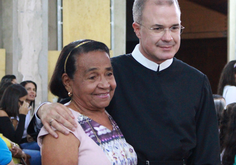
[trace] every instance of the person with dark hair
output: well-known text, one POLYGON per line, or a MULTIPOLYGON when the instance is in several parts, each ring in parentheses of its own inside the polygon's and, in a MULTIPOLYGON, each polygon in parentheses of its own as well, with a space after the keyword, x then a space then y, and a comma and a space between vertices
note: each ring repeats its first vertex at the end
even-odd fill
MULTIPOLYGON (((105 44, 97 41, 85 39, 73 42, 65 46, 61 52, 57 61, 49 86, 51 93, 61 98, 71 97, 71 101, 64 105, 69 108, 75 119, 74 121, 77 122, 77 129, 73 131, 70 131, 69 135, 65 135, 55 130, 59 133, 59 137, 56 139, 49 134, 43 126, 38 136, 38 142, 41 147, 42 157, 42 163, 48 165, 57 164, 100 165, 109 165, 114 164, 119 165, 123 164, 132 165, 137 165, 137 156, 132 146, 128 144, 119 128, 115 122, 105 109, 109 104, 115 92, 116 84, 110 60, 109 49, 105 44)), ((50 126, 51 126, 55 119, 50 120, 50 126)))
POLYGON ((0 133, 1 133, 6 137, 12 141, 16 143, 18 143, 21 141, 24 129, 25 119, 25 117, 29 110, 28 106, 29 104, 25 101, 27 97, 27 92, 24 87, 18 84, 12 84, 5 90, 1 100, 0 103, 0 133), (11 122, 11 117, 15 118, 19 117, 19 122, 17 125, 16 131, 14 128, 12 123, 11 122))
POLYGON ((25 128, 23 136, 24 139, 20 142, 22 143, 34 140, 29 136, 28 135, 28 141, 27 139, 27 129, 31 120, 32 119, 34 115, 35 105, 35 99, 37 95, 37 85, 34 81, 28 80, 25 81, 21 82, 20 85, 22 85, 27 90, 28 94, 26 101, 29 103, 30 109, 30 110, 26 116, 25 128))
POLYGON ((12 82, 10 83, 16 84, 17 83, 16 76, 14 75, 6 75, 4 76, 3 76, 0 83, 0 87, 7 82, 12 82))
POLYGON ((218 121, 218 126, 220 126, 220 124, 221 116, 226 105, 226 104, 225 100, 223 96, 217 94, 213 94, 214 103, 217 117, 218 121))
MULTIPOLYGON (((18 146, 18 143, 17 146, 12 146, 8 148, 12 148, 11 152, 14 154, 13 156, 13 159, 14 163, 18 164, 20 161, 19 157, 17 153, 20 151, 18 150, 22 151, 18 146), (17 154, 17 155, 15 155, 15 153, 17 154)), ((7 88, 13 84, 12 82, 6 82, 1 86, 0 91, 0 102, 2 97, 2 96, 4 92, 7 88)), ((11 117, 10 119, 15 130, 16 126, 17 128, 18 123, 17 119, 18 115, 17 117, 11 117)), ((24 155, 24 159, 25 159, 30 155, 25 156, 27 155, 23 152, 22 153, 20 157, 22 157, 22 155, 24 155)), ((0 134, 0 135, 4 140, 6 139, 12 143, 8 138, 6 138, 0 134)), ((1 118, 2 113, 0 110, 0 120, 1 118)), ((3 116, 5 116, 5 113, 3 113, 3 116)), ((4 119, 5 119, 9 120, 8 119, 4 117, 4 119)), ((2 123, 3 125, 1 126, 4 126, 4 124, 2 123)), ((20 133, 20 128, 19 131, 20 133)), ((23 123, 23 120, 22 121, 23 123)), ((27 160, 28 162, 28 159, 27 160)))
POLYGON ((4 92, 7 87, 13 84, 12 82, 7 82, 3 84, 2 85, 0 88, 0 102, 2 97, 2 96, 4 92))
POLYGON ((223 121, 224 119, 226 122, 226 126, 224 132, 224 137, 221 148, 222 148, 222 155, 221 153, 222 161, 222 165, 232 165, 236 164, 236 126, 236 103, 230 103, 226 108, 223 121))
POLYGON ((40 149, 37 143, 34 139, 34 138, 29 135, 28 132, 28 128, 29 124, 32 119, 34 115, 35 105, 35 99, 37 95, 37 85, 34 81, 28 80, 24 81, 23 81, 19 84, 22 85, 27 90, 28 94, 26 100, 26 102, 28 102, 30 110, 26 116, 25 121, 25 127, 21 142, 20 141, 20 145, 24 152, 30 155, 31 156, 30 163, 36 165, 41 165, 41 158, 40 149))
POLYGON ((219 79, 218 89, 217 93, 225 98, 226 102, 226 105, 236 102, 236 60, 231 60, 233 61, 228 62, 224 67, 221 73, 220 80, 219 79))
POLYGON ((24 81, 23 81, 19 84, 22 85, 27 90, 28 94, 28 96, 26 100, 32 108, 31 111, 31 115, 35 114, 34 113, 35 105, 35 99, 37 95, 37 85, 34 81, 30 80, 26 80, 24 81))
POLYGON ((227 129, 227 124, 229 119, 228 118, 228 111, 226 111, 226 108, 222 113, 220 117, 220 128, 219 126, 220 132, 219 136, 220 140, 220 152, 221 154, 224 148, 223 147, 224 142, 227 129))
MULTIPOLYGON (((117 88, 113 98, 109 105, 106 109, 116 121, 128 142, 133 146, 138 156, 138 165, 184 165, 182 164, 190 165, 216 165, 220 164, 219 138, 218 131, 216 114, 210 84, 207 76, 199 71, 174 57, 180 47, 181 35, 184 28, 181 24, 181 11, 177 0, 135 0, 133 7, 133 17, 134 21, 132 25, 135 33, 139 39, 139 43, 134 49, 132 53, 114 57, 111 60, 114 73, 117 83, 117 88)), ((54 104, 44 104, 37 113, 41 119, 45 127, 54 137, 58 137, 57 133, 50 127, 50 125, 64 133, 68 133, 61 124, 70 129, 73 128, 74 122, 70 116, 71 113, 62 105, 56 103, 54 104)))
POLYGON ((2 97, 4 91, 9 85, 17 83, 16 80, 16 76, 14 75, 6 75, 2 77, 0 84, 0 101, 2 97))

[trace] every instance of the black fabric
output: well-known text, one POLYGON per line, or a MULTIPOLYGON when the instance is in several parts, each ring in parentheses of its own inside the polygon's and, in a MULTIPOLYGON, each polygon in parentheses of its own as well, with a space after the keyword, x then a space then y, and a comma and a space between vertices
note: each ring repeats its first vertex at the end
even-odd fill
POLYGON ((25 123, 25 119, 26 115, 20 114, 19 116, 19 120, 18 125, 16 131, 14 128, 9 117, 0 117, 0 133, 1 133, 7 138, 12 141, 16 143, 20 143, 21 140, 23 135, 25 123))
MULTIPOLYGON (((35 141, 37 142, 37 137, 39 133, 40 130, 39 129, 37 130, 36 124, 36 120, 35 115, 34 115, 31 120, 27 129, 27 134, 31 136, 34 140, 35 141)), ((23 142, 24 141, 20 142, 23 143, 23 142)))
POLYGON ((183 160, 168 161, 154 161, 144 160, 138 159, 138 164, 141 165, 186 165, 186 162, 183 160))
POLYGON ((26 143, 28 142, 27 138, 22 138, 19 144, 26 143))
MULTIPOLYGON (((216 165, 220 163, 219 158, 219 143, 217 122, 211 90, 208 79, 204 74, 192 67, 175 58, 170 67, 158 73, 148 69, 139 63, 129 54, 112 58, 112 64, 117 84, 115 94, 107 110, 112 116, 119 126, 126 139, 134 148, 138 155, 139 159, 143 160, 147 160, 155 162, 161 161, 163 162, 183 160, 185 158, 188 164, 201 164, 216 165)), ((140 161, 139 165, 143 164, 140 161)))

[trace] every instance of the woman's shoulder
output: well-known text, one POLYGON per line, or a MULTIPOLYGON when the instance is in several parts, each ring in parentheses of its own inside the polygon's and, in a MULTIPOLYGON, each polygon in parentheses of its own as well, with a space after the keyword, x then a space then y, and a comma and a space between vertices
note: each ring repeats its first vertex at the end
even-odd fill
MULTIPOLYGON (((82 130, 81 126, 78 124, 77 125, 77 129, 74 131, 70 130, 61 124, 61 126, 68 130, 70 133, 74 134, 75 137, 80 140, 81 132, 80 130, 82 130)), ((40 145, 41 145, 43 136, 48 135, 49 133, 44 126, 41 128, 41 129, 37 138, 40 145)), ((77 119, 80 114, 81 113, 79 113, 75 111, 70 108, 69 109, 72 113, 75 118, 74 121, 75 119, 76 123, 78 123, 77 120, 77 119)), ((53 127, 51 128, 55 131, 57 130, 53 127)))
POLYGON ((0 117, 8 117, 7 113, 3 110, 0 110, 0 117))

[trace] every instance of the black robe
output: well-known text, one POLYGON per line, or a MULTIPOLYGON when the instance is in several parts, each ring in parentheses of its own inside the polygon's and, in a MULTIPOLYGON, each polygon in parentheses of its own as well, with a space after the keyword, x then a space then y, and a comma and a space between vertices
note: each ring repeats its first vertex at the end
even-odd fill
POLYGON ((138 165, 145 164, 149 161, 151 165, 176 165, 181 164, 216 165, 220 163, 219 154, 219 142, 217 122, 210 84, 206 76, 196 69, 175 58, 173 59, 173 63, 166 69, 160 72, 156 72, 145 67, 139 63, 129 54, 112 58, 112 64, 117 85, 115 94, 107 110, 112 116, 119 126, 125 138, 134 148, 138 155, 139 161, 138 165))

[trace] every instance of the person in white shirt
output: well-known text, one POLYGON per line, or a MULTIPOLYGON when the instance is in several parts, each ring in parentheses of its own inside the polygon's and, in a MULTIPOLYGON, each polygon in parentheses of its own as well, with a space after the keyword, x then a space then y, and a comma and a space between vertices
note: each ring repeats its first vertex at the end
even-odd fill
POLYGON ((224 67, 221 73, 220 80, 219 79, 218 89, 217 93, 225 98, 226 102, 226 107, 228 104, 235 103, 236 101, 236 60, 231 60, 233 61, 228 62, 224 67))

